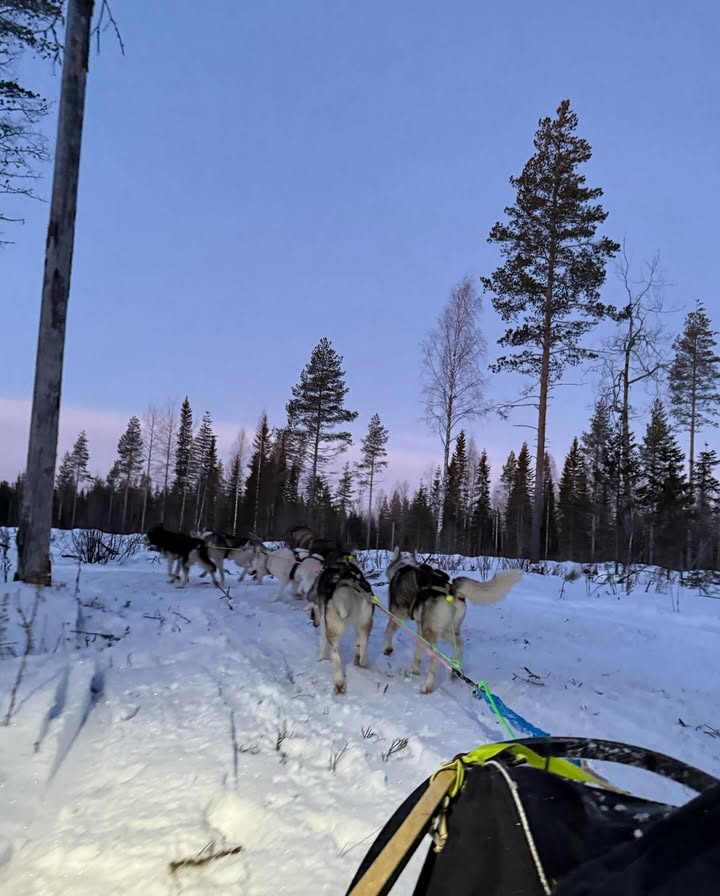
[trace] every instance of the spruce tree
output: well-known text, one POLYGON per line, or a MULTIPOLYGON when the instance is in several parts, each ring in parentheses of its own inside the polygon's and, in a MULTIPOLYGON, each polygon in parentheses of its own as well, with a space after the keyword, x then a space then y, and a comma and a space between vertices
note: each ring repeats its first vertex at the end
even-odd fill
POLYGON ((506 551, 508 555, 522 558, 527 557, 530 541, 532 510, 533 479, 531 459, 528 445, 525 441, 522 446, 517 458, 512 477, 506 509, 506 525, 508 540, 506 551))
POLYGON ((62 459, 56 475, 57 517, 57 522, 59 527, 64 527, 69 506, 72 504, 75 486, 74 462, 71 452, 65 452, 62 459))
POLYGON ((434 538, 434 519, 430 496, 426 485, 422 480, 411 502, 408 522, 409 536, 411 540, 411 546, 413 550, 421 550, 431 545, 434 538))
POLYGON ((717 538, 719 520, 718 513, 720 506, 720 482, 714 473, 720 462, 717 451, 709 449, 706 445, 704 450, 699 453, 695 470, 695 484, 693 514, 694 519, 695 567, 703 570, 712 564, 712 553, 713 545, 717 538))
POLYGON ((473 499, 472 526, 472 543, 471 550, 473 554, 484 555, 491 553, 493 546, 493 512, 491 504, 491 487, 490 483, 491 469, 486 451, 483 450, 478 461, 475 479, 475 485, 473 499))
POLYGON ((353 475, 349 462, 343 466, 343 471, 338 481, 335 496, 335 506, 340 520, 341 530, 341 540, 344 542, 347 538, 347 525, 348 519, 352 510, 353 501, 354 483, 353 475))
POLYGON ((174 490, 180 496, 181 504, 179 518, 179 529, 183 528, 187 496, 190 486, 190 472, 193 435, 193 414, 187 395, 181 405, 179 425, 177 435, 175 458, 175 473, 174 490))
POLYGON ((546 453, 544 468, 544 477, 543 500, 544 506, 542 534, 542 540, 544 555, 546 560, 557 556, 559 543, 555 487, 551 457, 546 453))
POLYGON ((689 480, 691 492, 694 486, 695 441, 697 432, 705 425, 716 426, 720 415, 720 357, 717 352, 716 340, 717 332, 712 330, 710 320, 702 303, 698 301, 695 310, 687 315, 683 332, 674 342, 675 357, 670 367, 669 382, 672 411, 679 425, 689 433, 689 480))
POLYGON ((588 488, 588 477, 587 470, 578 439, 574 438, 570 449, 566 457, 559 485, 559 502, 558 500, 561 557, 580 562, 586 560, 590 550, 591 504, 588 488))
POLYGON ((73 466, 73 492, 71 522, 71 528, 75 528, 76 517, 77 501, 81 483, 87 479, 88 475, 89 452, 87 436, 84 429, 78 436, 73 447, 71 454, 73 466))
POLYGON ((587 468, 588 487, 591 510, 590 555, 591 562, 597 562, 601 552, 607 551, 606 558, 610 552, 611 511, 612 481, 610 455, 610 446, 612 434, 612 421, 608 404, 603 398, 596 403, 589 430, 582 435, 582 448, 587 468))
POLYGON ((268 512, 268 498, 270 490, 272 473, 270 465, 271 451, 271 434, 267 414, 262 413, 253 442, 250 466, 250 473, 246 482, 245 495, 245 504, 248 509, 252 530, 256 533, 260 521, 264 520, 267 524, 268 512))
POLYGON ((542 118, 534 140, 535 150, 519 177, 509 178, 517 193, 515 205, 504 209, 509 222, 495 224, 487 241, 498 244, 505 263, 482 282, 493 295, 493 305, 504 321, 514 323, 498 342, 513 352, 498 359, 493 370, 511 369, 531 376, 538 384, 538 418, 534 508, 530 551, 532 559, 539 559, 542 522, 547 405, 550 388, 561 379, 565 369, 586 359, 591 353, 581 345, 582 337, 606 315, 617 313, 600 302, 600 290, 604 282, 606 262, 621 248, 609 238, 596 238, 597 228, 608 216, 599 201, 603 190, 587 187, 579 167, 592 157, 590 143, 576 135, 578 120, 567 99, 559 105, 555 118, 542 118))
POLYGON ((121 530, 126 532, 126 524, 129 492, 131 487, 135 482, 142 469, 142 459, 143 443, 140 420, 137 416, 132 416, 125 432, 121 437, 118 444, 118 473, 123 485, 123 508, 121 522, 121 530))
POLYGON ((466 499, 465 488, 467 477, 467 451, 465 433, 461 430, 456 440, 455 447, 448 469, 445 491, 445 504, 443 529, 445 549, 455 552, 462 552, 464 548, 463 537, 463 525, 466 499))
POLYGON ((638 500, 645 517, 647 550, 646 562, 670 568, 678 568, 682 563, 686 539, 679 537, 688 530, 688 521, 686 513, 688 506, 688 486, 683 470, 684 456, 670 428, 666 411, 661 400, 656 398, 651 409, 651 415, 639 453, 640 465, 640 485, 638 489, 638 500))
POLYGON ((213 461, 211 456, 212 448, 215 437, 213 430, 211 412, 205 411, 198 432, 192 442, 189 476, 189 481, 193 485, 195 493, 195 528, 198 529, 201 525, 201 516, 204 516, 204 511, 208 482, 213 461))
POLYGON ((361 442, 361 459, 357 464, 359 482, 362 487, 368 489, 368 511, 366 549, 370 547, 373 490, 378 476, 387 466, 387 444, 389 436, 388 431, 382 423, 377 413, 371 417, 366 435, 361 442))
POLYGON ((310 487, 307 500, 312 513, 314 509, 318 471, 321 466, 347 449, 353 441, 348 431, 334 431, 337 426, 353 422, 358 416, 357 412, 346 409, 345 400, 348 390, 345 384, 345 373, 342 367, 342 358, 324 336, 313 350, 310 360, 301 373, 300 382, 292 388, 292 398, 286 405, 289 425, 306 436, 311 460, 310 487))

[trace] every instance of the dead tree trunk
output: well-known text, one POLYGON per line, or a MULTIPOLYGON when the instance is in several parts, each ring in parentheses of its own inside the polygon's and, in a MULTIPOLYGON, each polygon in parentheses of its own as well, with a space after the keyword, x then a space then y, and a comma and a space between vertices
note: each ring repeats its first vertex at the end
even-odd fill
POLYGON ((50 539, 65 337, 65 331, 72 265, 79 171, 91 26, 94 0, 68 0, 67 17, 50 215, 48 229, 27 463, 18 536, 18 567, 15 578, 31 584, 46 585, 51 583, 50 539))

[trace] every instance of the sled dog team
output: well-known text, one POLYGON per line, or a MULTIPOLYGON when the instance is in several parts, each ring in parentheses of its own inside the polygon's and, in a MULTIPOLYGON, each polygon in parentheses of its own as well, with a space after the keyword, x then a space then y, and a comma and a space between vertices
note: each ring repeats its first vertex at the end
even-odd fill
MULTIPOLYGON (((372 628, 376 601, 371 586, 353 556, 338 542, 318 537, 306 526, 296 526, 286 534, 286 547, 270 551, 253 532, 242 539, 208 531, 190 536, 155 526, 146 533, 149 546, 164 555, 168 564, 168 580, 184 586, 188 582, 190 568, 195 562, 203 568, 202 576, 210 574, 214 585, 225 588, 225 560, 232 560, 241 569, 240 582, 250 571, 260 585, 267 574, 276 578, 280 584, 272 600, 277 601, 292 581, 296 598, 310 601, 313 624, 320 629, 320 659, 332 659, 335 692, 340 695, 346 691, 346 680, 340 654, 340 642, 347 628, 352 626, 355 633, 354 663, 362 667, 368 667, 368 640, 372 628)), ((384 636, 384 655, 393 653, 393 637, 401 622, 415 622, 419 637, 434 647, 442 639, 452 643, 455 661, 462 661, 463 643, 461 629, 466 613, 466 602, 485 606, 502 600, 523 574, 518 570, 499 572, 489 581, 481 582, 462 576, 451 579, 447 573, 419 561, 415 554, 403 554, 396 546, 386 570, 389 587, 388 620, 384 636)), ((430 651, 429 669, 420 692, 429 694, 435 687, 439 657, 430 651)), ((425 645, 418 639, 410 672, 419 675, 425 645)))

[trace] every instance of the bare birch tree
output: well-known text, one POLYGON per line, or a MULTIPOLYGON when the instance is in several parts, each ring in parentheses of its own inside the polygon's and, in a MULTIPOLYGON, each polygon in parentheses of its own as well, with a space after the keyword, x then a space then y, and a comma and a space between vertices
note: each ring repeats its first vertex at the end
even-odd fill
POLYGON ((443 513, 451 442, 460 423, 474 418, 483 412, 483 392, 484 378, 481 372, 481 363, 485 356, 486 344, 478 323, 481 301, 470 278, 466 276, 454 288, 434 327, 422 342, 421 369, 425 407, 425 419, 430 428, 439 435, 443 450, 443 460, 441 476, 441 493, 437 518, 436 540, 439 542, 443 527, 443 513))
POLYGON ((145 463, 146 461, 143 494, 143 502, 141 516, 141 531, 145 532, 145 525, 148 501, 152 486, 153 456, 157 440, 159 421, 160 417, 158 409, 154 404, 150 404, 147 409, 143 418, 144 430, 146 434, 146 452, 145 463))
POLYGON ((89 48, 94 0, 68 0, 67 14, 52 193, 47 241, 25 485, 17 539, 18 563, 16 578, 31 584, 46 585, 51 583, 50 538, 65 338, 65 333, 72 264, 89 48))
POLYGON ((664 310, 663 281, 658 255, 645 265, 645 272, 641 278, 635 279, 624 242, 616 271, 625 293, 625 303, 620 306, 616 331, 599 352, 604 385, 604 395, 619 423, 620 456, 618 460, 618 478, 615 513, 616 521, 615 532, 616 536, 615 563, 631 564, 633 558, 635 535, 635 516, 633 494, 634 471, 632 437, 630 422, 633 412, 632 396, 636 386, 656 383, 666 365, 668 340, 662 324, 664 310), (620 557, 624 545, 624 556, 620 557))
POLYGON ((161 506, 161 521, 164 525, 166 520, 167 498, 169 489, 174 442, 176 434, 176 411, 174 402, 169 402, 158 423, 158 436, 161 464, 159 472, 163 482, 161 506))
POLYGON ((242 496, 243 479, 242 472, 244 465, 247 446, 247 436, 245 428, 242 427, 231 449, 231 460, 230 464, 231 474, 233 505, 233 518, 232 533, 234 536, 237 532, 237 520, 240 500, 242 496))

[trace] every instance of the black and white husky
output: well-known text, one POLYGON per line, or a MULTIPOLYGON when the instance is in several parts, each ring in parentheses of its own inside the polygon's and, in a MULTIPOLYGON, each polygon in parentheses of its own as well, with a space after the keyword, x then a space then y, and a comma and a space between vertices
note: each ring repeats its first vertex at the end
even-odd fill
MULTIPOLYGON (((389 586, 389 611, 400 620, 415 620, 419 635, 434 647, 441 638, 452 643, 455 661, 461 664, 463 653, 461 627, 466 615, 466 601, 482 605, 493 604, 503 599, 512 587, 523 576, 520 570, 511 570, 498 573, 489 582, 480 582, 461 575, 453 580, 443 571, 418 561, 416 557, 402 554, 397 546, 386 569, 389 586)), ((431 653, 428 674, 420 692, 424 694, 430 693, 435 687, 438 662, 437 654, 431 653)), ((384 634, 384 653, 389 656, 393 651, 393 638, 399 623, 390 617, 384 634)), ((410 673, 420 675, 424 645, 418 640, 410 673)))
POLYGON ((347 628, 352 624, 355 633, 354 664, 361 667, 368 667, 368 642, 373 623, 374 605, 371 600, 372 590, 359 567, 349 554, 326 564, 310 590, 307 597, 313 605, 312 612, 314 624, 320 627, 321 646, 319 660, 333 659, 335 694, 346 693, 346 679, 340 654, 340 642, 347 628))
POLYGON ((206 573, 210 573, 213 583, 217 588, 218 584, 216 576, 217 567, 209 555, 207 547, 203 540, 195 537, 165 529, 163 525, 156 525, 145 534, 150 547, 161 553, 168 561, 168 582, 180 581, 180 569, 183 573, 182 584, 178 587, 183 587, 188 583, 190 567, 194 563, 198 563, 206 573))
MULTIPOLYGON (((221 586, 225 587, 225 561, 232 560, 241 570, 239 581, 242 582, 251 567, 254 555, 254 546, 260 541, 255 535, 233 536, 209 530, 193 534, 200 539, 207 545, 209 555, 219 571, 221 586)), ((208 573, 202 572, 201 577, 208 573)))

